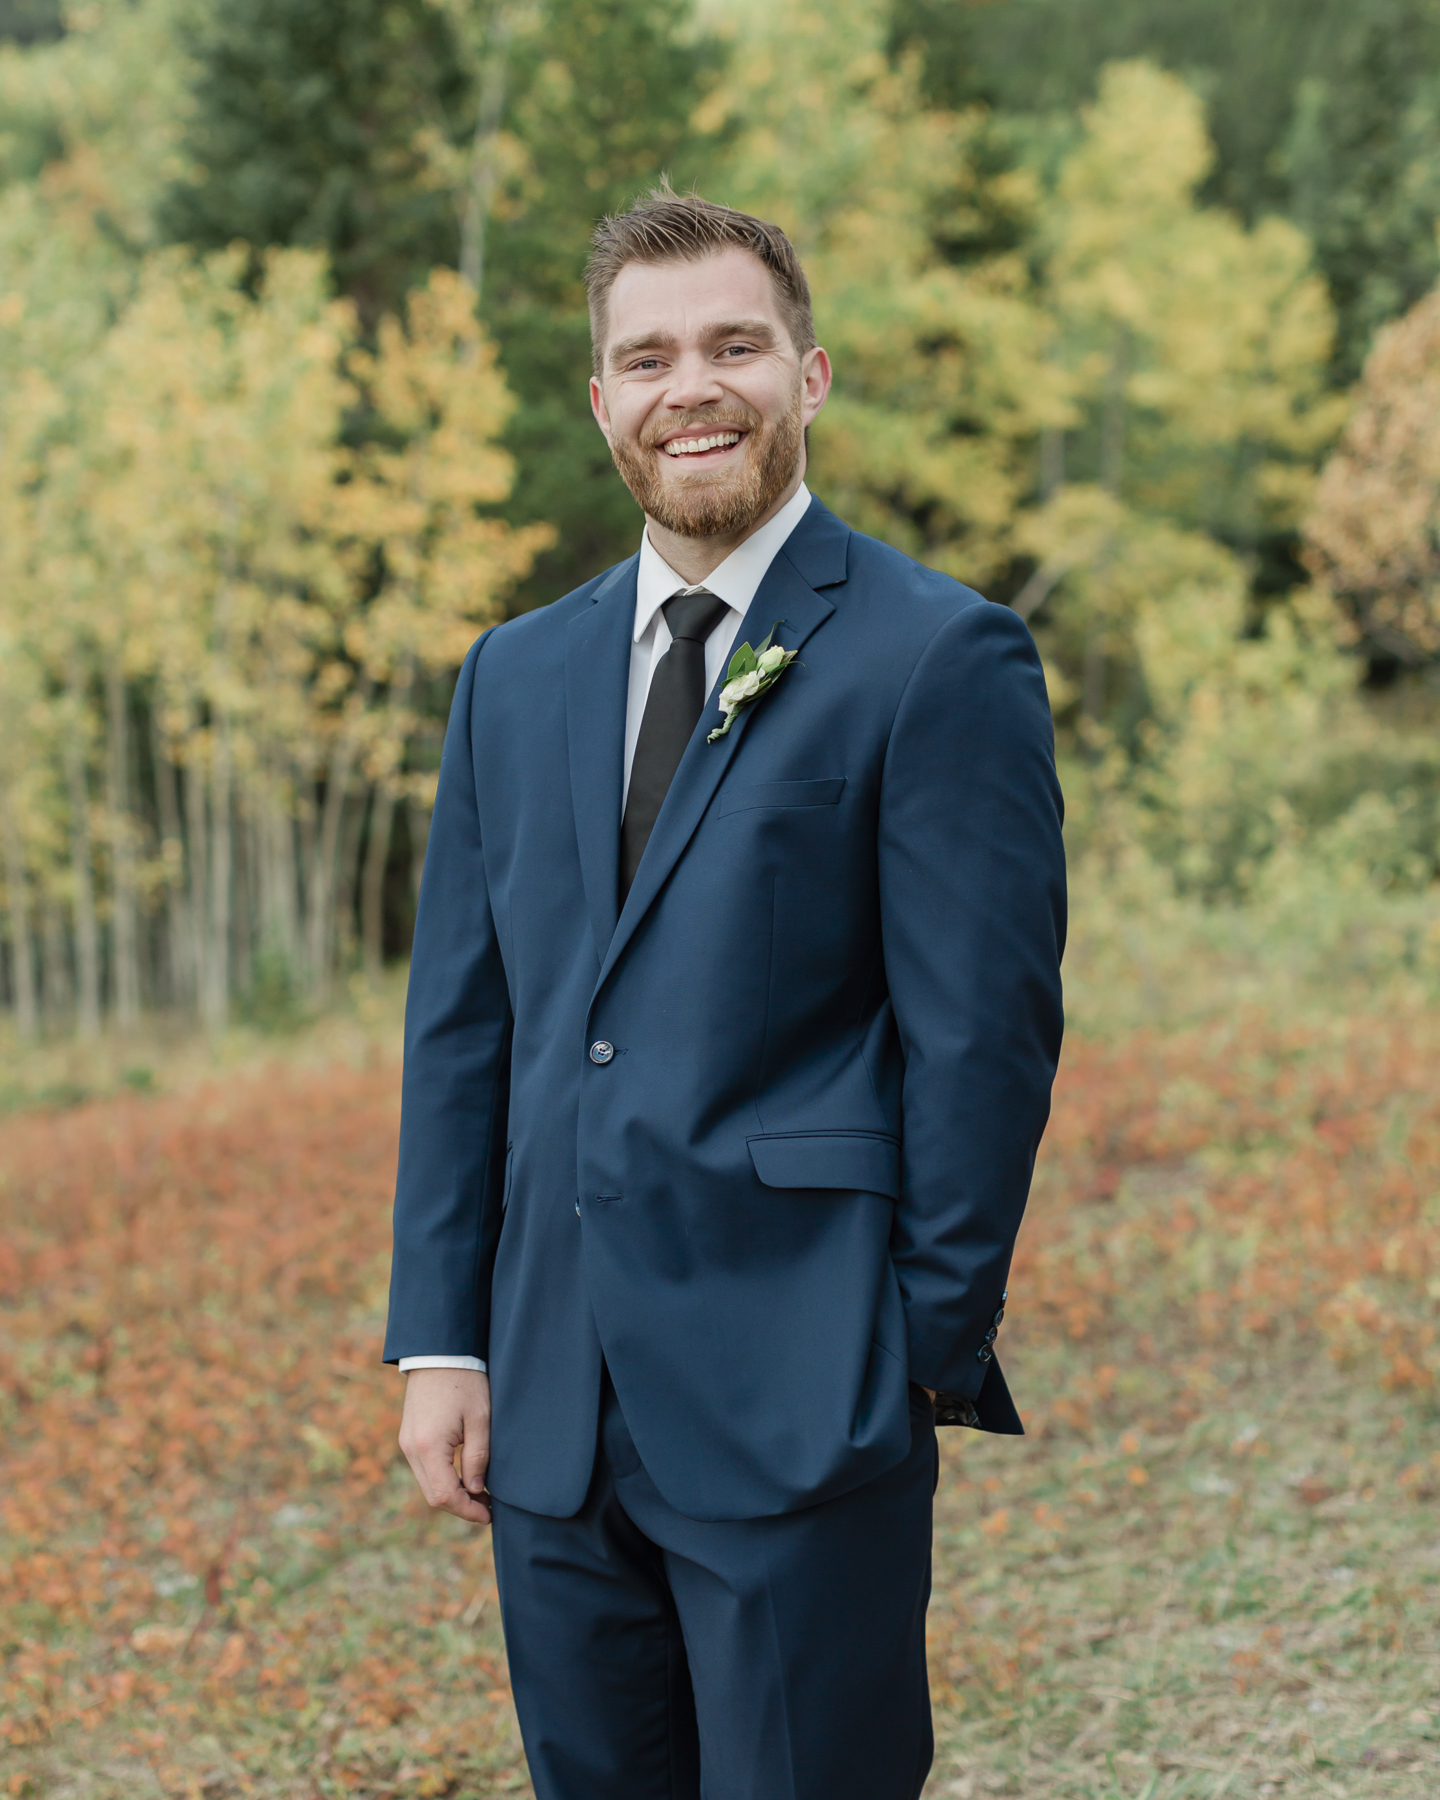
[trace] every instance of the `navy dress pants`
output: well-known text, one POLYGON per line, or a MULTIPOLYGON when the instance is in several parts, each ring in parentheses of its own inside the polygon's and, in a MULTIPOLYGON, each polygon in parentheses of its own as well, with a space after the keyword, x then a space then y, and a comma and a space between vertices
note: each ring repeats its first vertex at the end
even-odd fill
POLYGON ((498 1502, 494 1506, 494 1553, 514 1697, 537 1800, 918 1800, 934 1754, 924 1645, 937 1453, 932 1407, 912 1386, 911 1449, 900 1465, 848 1494, 801 1511, 748 1521, 702 1522, 680 1515, 662 1498, 642 1466, 607 1375, 594 1477, 583 1509, 570 1519, 541 1516, 498 1502))

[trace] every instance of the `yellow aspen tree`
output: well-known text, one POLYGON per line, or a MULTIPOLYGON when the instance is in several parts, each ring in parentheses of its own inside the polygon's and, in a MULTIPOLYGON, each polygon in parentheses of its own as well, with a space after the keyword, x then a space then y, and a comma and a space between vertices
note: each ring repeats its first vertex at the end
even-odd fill
POLYGON ((1135 621, 1148 594, 1194 594, 1197 568, 1213 568, 1217 608, 1230 615, 1229 595, 1245 585, 1228 563, 1271 533, 1294 528, 1303 513, 1317 455, 1338 428, 1344 405, 1325 391, 1332 316, 1304 236, 1282 220, 1263 220, 1250 231, 1228 213, 1199 205, 1195 197, 1213 159, 1201 102, 1182 82, 1144 62, 1110 66, 1043 215, 1044 299, 1077 417, 1048 495, 1016 525, 1016 543, 1034 559, 1035 572, 1016 599, 1022 613, 1033 613, 1058 589, 1048 613, 1050 645, 1092 731, 1108 710, 1108 671, 1137 657, 1135 621))
POLYGON ((343 550, 352 581, 374 589, 346 627, 345 648, 372 703, 349 740, 371 791, 367 853, 361 879, 362 942, 367 969, 377 973, 381 962, 382 887, 395 807, 402 797, 418 798, 428 810, 434 778, 405 771, 406 750, 416 730, 416 680, 456 667, 479 629, 502 618, 504 597, 554 537, 550 526, 509 527, 492 512, 510 492, 514 464, 497 442, 513 407, 491 344, 476 319, 474 288, 461 275, 438 269, 408 300, 405 319, 382 319, 375 350, 353 352, 347 365, 370 416, 366 443, 347 458, 347 479, 332 490, 328 527, 343 550))
POLYGON ((944 251, 943 237, 969 229, 983 211, 1013 221, 1019 236, 1039 199, 1036 184, 1024 171, 982 176, 974 153, 984 118, 926 110, 912 68, 894 68, 885 55, 890 10, 872 0, 803 1, 781 8, 756 0, 732 0, 717 20, 734 40, 727 77, 701 111, 701 128, 731 134, 732 147, 706 185, 715 197, 777 219, 793 238, 811 274, 818 335, 836 358, 836 387, 813 431, 813 481, 824 497, 855 524, 973 583, 989 582, 1012 561, 1011 528, 1033 477, 1034 445, 1041 431, 1070 421, 1064 391, 1045 355, 1047 331, 1021 254, 990 252, 963 263, 944 251))
POLYGON ((234 979, 233 944, 251 925, 235 917, 237 837, 249 822, 272 831, 293 809, 293 768, 316 769, 317 751, 308 690, 317 662, 342 632, 349 591, 324 536, 314 528, 338 471, 340 423, 350 392, 338 369, 351 327, 348 310, 327 300, 322 259, 300 251, 272 255, 257 298, 242 290, 243 252, 237 251, 196 264, 175 253, 157 256, 145 267, 136 297, 106 343, 104 440, 111 467, 96 502, 117 552, 115 573, 125 602, 132 674, 152 672, 168 757, 180 771, 193 983, 202 1019, 213 1029, 225 1023, 234 979))
POLYGON ((37 878, 42 928, 45 1012, 66 1012, 73 991, 81 1035, 97 1036, 102 1016, 102 908, 91 766, 96 722, 90 691, 91 647, 84 628, 95 581, 82 508, 72 504, 85 479, 78 425, 89 357, 102 336, 119 277, 113 247, 80 220, 51 213, 32 190, 20 187, 0 196, 0 575, 12 670, 36 673, 20 712, 34 734, 29 757, 16 750, 6 791, 12 864, 37 878), (73 990, 66 937, 67 915, 74 949, 73 990), (49 505, 54 495, 67 496, 56 511, 49 505))
POLYGON ((104 351, 103 443, 108 472, 94 502, 108 540, 130 680, 151 682, 165 753, 157 772, 163 826, 172 768, 179 773, 168 828, 181 838, 194 994, 207 1025, 222 1025, 246 955, 274 954, 318 1002, 345 947, 363 825, 370 818, 369 941, 378 944, 378 892, 395 799, 426 787, 404 765, 417 722, 413 683, 458 664, 477 629, 501 616, 503 596, 550 535, 543 526, 515 532, 488 512, 508 494, 512 465, 496 443, 511 406, 492 351, 475 321, 472 289, 444 270, 413 296, 404 321, 382 320, 374 350, 360 348, 350 307, 328 300, 323 262, 307 252, 272 252, 255 295, 245 292, 240 251, 196 263, 171 253, 153 258, 104 351), (346 422, 364 438, 360 448, 345 444, 346 422))

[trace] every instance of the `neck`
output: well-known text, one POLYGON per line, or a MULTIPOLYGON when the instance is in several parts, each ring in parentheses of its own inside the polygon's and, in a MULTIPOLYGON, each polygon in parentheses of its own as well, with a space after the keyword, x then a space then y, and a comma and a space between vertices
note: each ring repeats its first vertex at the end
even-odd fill
POLYGON ((683 536, 664 527, 647 514, 647 531, 651 544, 672 570, 690 585, 699 585, 737 548, 778 514, 799 490, 804 478, 805 467, 803 457, 794 477, 781 496, 763 513, 738 532, 704 537, 683 536))

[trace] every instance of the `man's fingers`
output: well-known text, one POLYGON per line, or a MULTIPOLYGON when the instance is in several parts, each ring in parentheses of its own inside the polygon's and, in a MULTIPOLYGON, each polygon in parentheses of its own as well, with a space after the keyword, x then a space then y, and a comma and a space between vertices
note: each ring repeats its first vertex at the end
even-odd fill
POLYGON ((461 1447, 460 1476, 463 1486, 473 1494, 481 1493, 485 1487, 489 1457, 489 1419, 470 1415, 465 1419, 465 1436, 461 1447))
POLYGON ((490 1513, 488 1506, 475 1497, 483 1488, 483 1480, 471 1493, 456 1472, 450 1447, 446 1445, 423 1448, 408 1458, 425 1499, 434 1508, 448 1511, 456 1516, 474 1523, 490 1523, 490 1513))
POLYGON ((399 1443, 428 1504, 475 1524, 490 1523, 491 1512, 483 1497, 489 1450, 489 1382, 484 1372, 440 1368, 412 1371, 408 1376, 405 1403, 399 1443), (458 1448, 462 1454, 462 1473, 457 1475, 453 1459, 458 1448))

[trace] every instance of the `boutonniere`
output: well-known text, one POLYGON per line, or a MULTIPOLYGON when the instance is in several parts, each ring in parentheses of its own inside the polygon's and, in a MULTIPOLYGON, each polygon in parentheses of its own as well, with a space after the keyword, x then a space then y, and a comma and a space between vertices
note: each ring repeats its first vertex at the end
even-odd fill
POLYGON ((778 622, 756 650, 748 643, 742 644, 732 657, 717 701, 725 714, 724 724, 708 733, 707 742, 714 743, 727 734, 738 713, 768 691, 796 658, 798 652, 772 643, 778 622))

